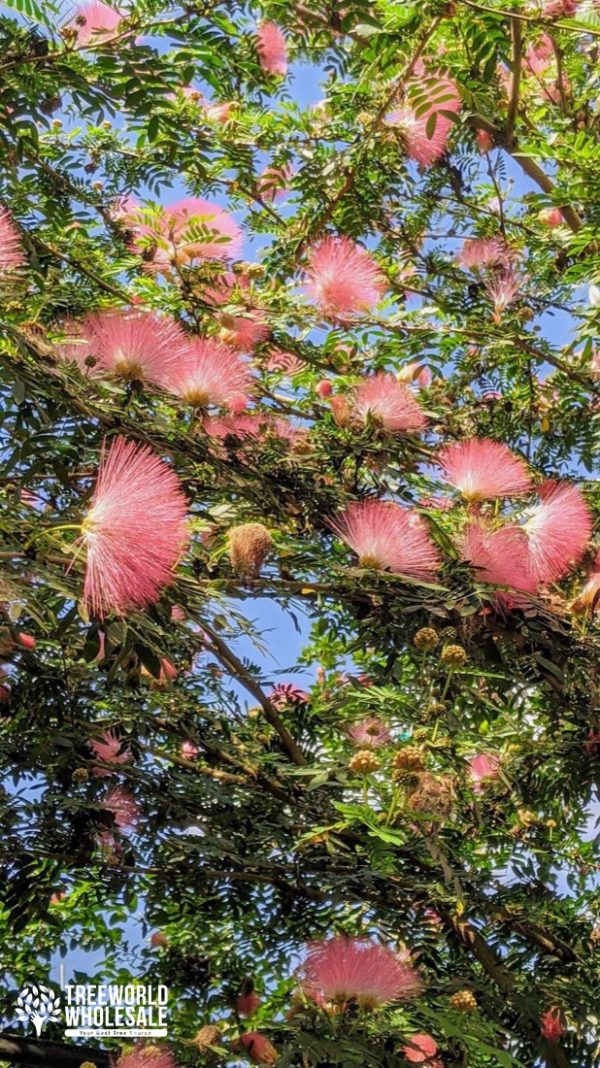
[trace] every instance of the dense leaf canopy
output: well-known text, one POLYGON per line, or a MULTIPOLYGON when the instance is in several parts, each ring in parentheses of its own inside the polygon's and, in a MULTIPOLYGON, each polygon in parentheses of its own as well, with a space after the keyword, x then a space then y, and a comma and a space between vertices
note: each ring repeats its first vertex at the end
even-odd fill
POLYGON ((306 1067, 419 1064, 410 1036, 432 1036, 419 1062, 440 1066, 590 1066, 597 1063, 600 925, 593 819, 600 746, 597 523, 600 364, 595 345, 600 304, 599 2, 310 0, 306 3, 143 0, 64 11, 46 0, 12 0, 0 6, 0 259, 2 684, 0 688, 2 1010, 9 1023, 23 982, 48 982, 56 955, 82 950, 88 978, 168 983, 171 995, 170 1047, 178 1065, 259 1063, 306 1067), (296 975, 309 944, 343 934, 384 945, 420 972, 420 991, 374 1009, 352 996, 315 1000, 296 975))

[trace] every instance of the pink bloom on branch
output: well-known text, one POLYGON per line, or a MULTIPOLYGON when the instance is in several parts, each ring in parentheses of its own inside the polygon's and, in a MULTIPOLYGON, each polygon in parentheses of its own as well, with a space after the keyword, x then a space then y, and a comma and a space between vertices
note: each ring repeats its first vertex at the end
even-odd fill
POLYGON ((246 1052, 256 1064, 271 1066, 275 1066, 278 1056, 278 1052, 268 1038, 262 1035, 258 1032, 247 1032, 239 1036, 239 1042, 246 1052))
POLYGON ((579 0, 549 0, 542 9, 542 17, 547 18, 563 18, 575 16, 577 9, 579 0))
POLYGON ((246 394, 252 384, 251 368, 241 357, 213 338, 196 338, 188 343, 185 349, 176 362, 168 368, 162 380, 163 387, 169 392, 181 397, 186 403, 199 408, 214 406, 226 407, 240 394, 246 394))
POLYGON ((298 972, 298 979, 303 992, 318 1004, 329 1003, 344 1005, 350 1001, 355 1001, 363 1008, 372 1009, 390 1002, 407 999, 416 995, 421 988, 421 980, 416 970, 400 960, 390 949, 367 939, 339 936, 323 942, 312 943, 306 957, 298 972))
POLYGON ((427 420, 418 402, 408 388, 398 381, 394 375, 381 372, 364 380, 357 388, 354 395, 353 410, 365 424, 369 418, 390 433, 415 432, 423 428, 427 420))
POLYGON ((431 1059, 437 1052, 438 1048, 433 1038, 429 1034, 418 1033, 410 1036, 406 1045, 403 1047, 402 1052, 407 1061, 418 1064, 429 1064, 431 1059))
POLYGON ((429 534, 426 523, 416 512, 404 508, 393 502, 377 500, 350 503, 337 519, 329 522, 330 529, 356 553, 360 567, 386 570, 424 581, 433 581, 440 564, 439 554, 429 534))
POLYGON ((543 1037, 552 1042, 556 1041, 566 1033, 566 1028, 563 1022, 561 1009, 557 1006, 551 1006, 540 1018, 540 1029, 543 1037))
POLYGON ((4 208, 0 206, 0 275, 9 274, 23 267, 27 261, 22 247, 20 233, 9 212, 4 208))
POLYGON ((455 84, 447 74, 427 74, 421 64, 419 77, 412 80, 408 87, 408 102, 388 116, 388 122, 399 127, 405 143, 407 155, 423 166, 428 167, 438 160, 445 152, 453 121, 446 113, 457 114, 460 110, 462 103, 455 84))
POLYGON ((385 278, 369 253, 348 238, 328 236, 310 249, 306 274, 306 290, 324 315, 334 318, 341 318, 353 313, 370 310, 377 303, 387 288, 385 278))
POLYGON ((482 792, 484 783, 497 778, 500 765, 500 760, 499 756, 495 754, 484 753, 473 756, 469 762, 469 772, 474 791, 478 793, 482 792))
POLYGON ((177 267, 189 266, 197 261, 212 260, 223 261, 235 257, 241 250, 242 234, 237 222, 220 206, 201 198, 185 198, 161 209, 158 213, 139 207, 121 220, 134 234, 132 249, 146 258, 146 269, 157 273, 177 267))
POLYGON ((389 730, 382 720, 375 716, 370 716, 359 722, 348 727, 347 732, 348 736, 354 745, 361 749, 365 748, 370 749, 374 749, 386 744, 390 741, 391 735, 389 730))
POLYGON ((493 320, 500 323, 503 311, 515 300, 523 285, 525 279, 517 274, 512 266, 497 268, 486 282, 485 287, 487 294, 493 302, 494 308, 493 320))
POLYGON ((117 32, 120 24, 124 18, 123 14, 99 0, 91 0, 91 2, 78 8, 69 26, 77 30, 77 43, 82 46, 91 43, 102 43, 114 36, 117 32))
POLYGON ((156 601, 162 589, 172 580, 173 570, 187 543, 187 503, 175 473, 149 449, 118 436, 103 456, 90 508, 82 524, 82 541, 87 551, 84 597, 90 613, 101 618, 111 611, 122 613, 134 608, 144 608, 156 601))
POLYGON ((200 751, 198 746, 190 740, 184 740, 181 745, 180 750, 180 757, 187 760, 193 760, 198 756, 200 751))
MULTIPOLYGON (((532 571, 526 536, 521 528, 513 524, 508 524, 494 530, 478 522, 472 522, 465 530, 462 542, 462 557, 474 567, 477 581, 496 585, 505 586, 524 593, 535 593, 539 582, 532 571)), ((497 600, 508 607, 515 606, 523 602, 523 598, 499 590, 497 600)))
POLYGON ((241 315, 232 315, 228 313, 221 313, 218 318, 223 327, 220 334, 225 343, 241 352, 250 353, 258 345, 269 337, 270 329, 266 318, 263 313, 258 310, 245 310, 241 315))
POLYGON ((468 238, 464 240, 462 247, 457 257, 457 261, 463 266, 471 269, 476 268, 484 269, 501 265, 509 267, 513 255, 502 238, 497 237, 491 238, 468 238))
POLYGON ((532 481, 524 462, 502 443, 485 438, 472 438, 449 445, 442 449, 438 456, 438 464, 442 469, 445 481, 457 489, 467 501, 476 501, 522 495, 531 489, 532 481))
POLYGON ((524 63, 532 74, 541 74, 548 68, 555 58, 555 54, 552 40, 549 35, 543 34, 539 40, 533 44, 529 46, 525 54, 524 63))
POLYGON ((257 178, 256 185, 257 190, 263 201, 267 203, 271 203, 285 196, 286 191, 293 174, 293 170, 290 164, 285 164, 280 167, 267 167, 263 173, 257 178))
POLYGON ((283 708, 289 704, 307 704, 310 700, 310 695, 300 687, 293 683, 278 683, 272 689, 268 696, 272 704, 279 708, 283 708))
POLYGON ((89 746, 95 756, 102 764, 94 766, 92 770, 95 777, 108 777, 113 774, 115 769, 131 760, 131 752, 122 749, 122 741, 114 732, 109 730, 104 733, 99 739, 94 739, 89 742, 89 746), (112 766, 104 768, 103 764, 112 766))
POLYGON ((133 829, 140 820, 140 808, 134 797, 127 791, 121 787, 113 787, 105 797, 101 806, 112 814, 115 824, 120 830, 125 831, 133 829))
POLYGON ((262 22, 257 31, 256 38, 257 50, 261 66, 264 71, 271 74, 283 76, 287 73, 287 48, 285 36, 280 28, 272 21, 262 22))
POLYGON ((187 342, 185 335, 177 323, 154 313, 141 311, 108 310, 86 316, 81 327, 81 335, 88 348, 81 347, 81 358, 96 360, 94 369, 109 371, 127 380, 147 381, 154 384, 160 383, 166 372, 177 366, 183 355, 187 342))
POLYGON ((116 1068, 176 1068, 176 1063, 174 1057, 168 1049, 162 1046, 138 1043, 132 1050, 121 1055, 116 1063, 116 1068))
POLYGON ((556 581, 580 560, 587 546, 592 530, 592 518, 585 500, 577 487, 569 483, 549 480, 539 488, 541 503, 528 511, 528 516, 523 528, 527 536, 532 569, 541 584, 556 581))

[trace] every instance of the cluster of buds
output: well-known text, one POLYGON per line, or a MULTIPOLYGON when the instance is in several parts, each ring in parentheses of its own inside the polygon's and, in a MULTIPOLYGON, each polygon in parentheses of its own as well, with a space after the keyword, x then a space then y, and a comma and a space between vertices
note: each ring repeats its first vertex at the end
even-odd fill
POLYGON ((437 776, 427 772, 423 772, 418 775, 417 784, 414 790, 409 794, 408 801, 410 808, 414 811, 438 820, 448 817, 452 811, 455 799, 454 782, 452 776, 446 775, 437 776))
POLYGON ((468 989, 458 991, 452 995, 450 1002, 451 1006, 456 1010, 463 1013, 471 1013, 477 1010, 477 1000, 472 991, 468 989))
POLYGON ((348 767, 351 772, 362 775, 368 775, 373 773, 379 769, 381 765, 379 760, 372 750, 362 749, 355 753, 349 760, 348 767))
POLYGON ((467 660, 467 654, 465 650, 461 645, 455 644, 450 644, 443 648, 440 656, 440 660, 442 664, 453 669, 463 667, 467 660))
POLYGON ((426 765, 425 752, 418 746, 409 745, 397 751, 392 758, 392 767, 393 765, 392 777, 396 782, 401 783, 410 784, 414 786, 418 785, 418 774, 425 771, 426 765))
POLYGON ((425 651, 430 651, 437 647, 440 639, 437 631, 430 627, 423 627, 414 635, 414 644, 417 649, 425 651))

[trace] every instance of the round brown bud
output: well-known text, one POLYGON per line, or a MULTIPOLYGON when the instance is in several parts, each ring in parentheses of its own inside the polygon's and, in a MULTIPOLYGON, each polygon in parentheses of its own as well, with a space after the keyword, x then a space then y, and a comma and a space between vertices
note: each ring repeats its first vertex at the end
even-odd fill
POLYGON ((349 770, 355 773, 365 775, 372 773, 378 770, 380 766, 380 761, 371 750, 359 750, 356 754, 352 756, 348 764, 349 770))
POLYGON ((444 647, 441 653, 440 659, 442 664, 454 668, 461 667, 467 662, 467 654, 463 647, 457 644, 452 644, 444 647))
POLYGON ((423 627, 414 635, 414 643, 415 647, 421 650, 428 651, 433 649, 439 644, 439 635, 432 627, 423 627))
POLYGON ((392 760, 393 767, 398 771, 423 771, 426 766, 425 755, 424 750, 417 746, 406 746, 394 754, 392 760))
POLYGON ((592 930, 590 934, 590 941, 593 947, 600 947, 600 924, 597 924, 592 930))
POLYGON ((89 779, 89 773, 87 769, 82 767, 79 767, 74 770, 72 774, 72 781, 75 783, 86 783, 89 779))
POLYGON ((426 706, 425 711, 428 717, 433 717, 441 715, 446 711, 446 706, 445 702, 433 700, 426 706))
POLYGON ((452 777, 447 775, 437 776, 427 772, 419 774, 416 788, 409 794, 408 803, 412 811, 437 819, 443 819, 451 813, 455 798, 454 783, 452 777))
POLYGON ((217 1026, 209 1024, 201 1028, 190 1042, 200 1052, 206 1051, 211 1047, 220 1045, 221 1039, 221 1032, 217 1026))
POLYGON ((473 1013, 477 1008, 477 1001, 475 996, 472 991, 468 989, 464 989, 455 993, 450 1000, 450 1004, 454 1009, 463 1013, 473 1013))
POLYGON ((247 576, 255 578, 259 576, 263 564, 273 544, 271 534, 263 524, 255 522, 236 525, 228 531, 229 552, 232 566, 235 570, 247 576))

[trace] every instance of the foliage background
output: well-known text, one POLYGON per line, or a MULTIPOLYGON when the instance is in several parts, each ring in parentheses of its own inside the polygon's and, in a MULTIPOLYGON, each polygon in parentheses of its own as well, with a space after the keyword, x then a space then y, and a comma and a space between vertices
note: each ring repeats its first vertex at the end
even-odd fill
POLYGON ((172 1042, 180 1064, 206 1063, 186 1041, 206 1022, 219 1022, 227 1049, 242 1025, 232 1006, 245 981, 252 980, 264 1000, 252 1025, 271 1036, 283 1065, 403 1065, 401 1046, 411 1032, 431 1031, 447 1065, 597 1064, 598 942, 597 854, 589 824, 598 763, 598 635, 595 621, 569 611, 590 561, 528 610, 501 617, 452 549, 453 517, 429 513, 447 563, 440 589, 357 569, 325 521, 350 498, 385 493, 413 503, 440 489, 433 459, 438 443, 479 434, 502 440, 526 457, 538 476, 572 475, 597 513, 598 398, 592 363, 598 315, 586 292, 599 279, 598 12, 593 2, 550 22, 521 2, 253 4, 132 0, 128 27, 115 43, 77 49, 60 31, 70 14, 31 0, 13 0, 0 15, 0 197, 19 225, 29 261, 25 284, 2 293, 2 562, 10 593, 4 627, 36 635, 36 649, 7 656, 12 696, 2 707, 2 1009, 11 1020, 15 992, 27 978, 45 979, 57 951, 90 950, 90 977, 168 982, 173 999, 172 1042), (218 200, 244 221, 251 299, 268 317, 270 336, 256 351, 257 405, 306 432, 295 441, 270 433, 248 446, 215 452, 188 412, 157 391, 87 380, 52 355, 66 323, 93 308, 139 303, 174 315, 192 332, 213 332, 222 325, 202 296, 214 267, 168 281, 147 274, 110 209, 126 193, 168 204, 181 188, 218 200), (150 612, 107 622, 101 660, 98 624, 81 613, 81 563, 66 572, 74 539, 55 528, 80 516, 90 492, 102 442, 116 431, 150 444, 175 465, 191 504, 196 536, 174 584, 150 612), (306 942, 338 930, 409 944, 425 977, 425 994, 405 1008, 341 1021, 307 1009, 288 1019, 294 968, 306 942), (453 775, 458 796, 452 815, 439 827, 382 819, 394 788, 387 764, 365 790, 350 770, 345 725, 370 713, 383 717, 398 741, 425 745, 433 772, 453 775), (323 322, 298 285, 308 246, 325 232, 346 234, 372 248, 391 285, 381 310, 345 325, 323 322), (346 393, 366 370, 401 370, 416 360, 431 367, 433 380, 420 394, 430 422, 422 439, 340 428, 314 387, 325 377, 346 393), (464 100, 447 155, 425 171, 410 163, 384 119, 420 55, 443 56, 464 100), (108 825, 100 781, 77 774, 90 765, 88 739, 108 725, 120 729, 136 757, 125 776, 144 817, 117 857, 100 856, 95 836, 108 825), (460 238, 500 231, 520 254, 526 276, 518 298, 495 324, 483 287, 455 264, 460 238), (284 678, 311 678, 308 699, 275 708, 268 695, 278 676, 265 652, 275 639, 260 632, 263 600, 311 623, 309 641, 284 678), (262 17, 283 27, 292 59, 323 71, 324 108, 304 108, 290 83, 261 70, 253 36, 262 17), (230 568, 226 530, 243 521, 264 522, 277 547, 260 578, 244 581, 230 568), (564 80, 553 100, 533 77, 510 78, 541 31, 550 32, 564 80), (468 650, 467 666, 449 679, 436 651, 426 657, 413 646, 414 633, 430 624, 468 650), (481 749, 502 753, 502 775, 478 798, 469 783, 466 761, 481 749), (169 94, 190 83, 236 107, 225 124, 208 120, 194 104, 169 94), (295 170, 286 203, 265 201, 257 181, 266 164, 295 170), (551 1004, 563 1008, 569 1031, 559 1045, 540 1037, 539 1017, 551 1004), (168 947, 141 946, 129 920, 142 906, 146 929, 165 932, 168 947), (475 993, 479 1009, 465 1017, 452 1008, 450 996, 466 987, 475 993), (299 358, 293 374, 266 367, 274 347, 299 358), (563 210, 565 225, 550 231, 538 213, 553 204, 563 210), (169 687, 155 683, 165 656, 179 669, 169 687), (190 739, 201 749, 198 760, 181 758, 181 743, 190 739), (476 131, 488 131, 495 147, 481 154, 476 131), (429 706, 445 691, 445 710, 432 716, 429 706), (415 269, 407 300, 401 269, 415 269), (185 622, 172 622, 171 605, 184 608, 185 622), (509 94, 498 78, 498 64, 509 73, 509 94))

